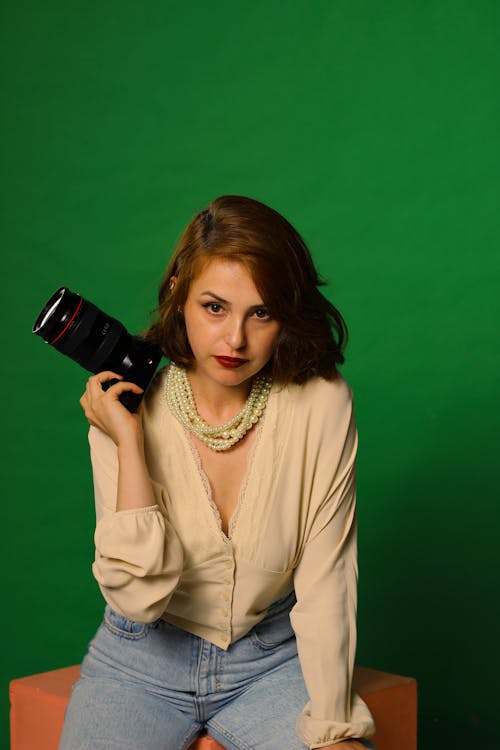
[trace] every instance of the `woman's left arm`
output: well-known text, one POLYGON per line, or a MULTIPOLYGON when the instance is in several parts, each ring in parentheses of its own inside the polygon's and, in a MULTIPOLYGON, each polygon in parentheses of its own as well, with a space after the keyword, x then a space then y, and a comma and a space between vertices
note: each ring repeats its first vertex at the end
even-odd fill
POLYGON ((308 748, 331 747, 353 750, 364 747, 355 739, 370 737, 374 731, 373 719, 367 706, 351 688, 356 646, 357 569, 357 542, 355 465, 357 434, 351 399, 331 421, 324 413, 320 420, 314 458, 315 474, 311 495, 315 496, 310 524, 301 557, 294 574, 297 603, 291 611, 291 620, 296 634, 300 663, 310 699, 298 720, 297 732, 308 748))

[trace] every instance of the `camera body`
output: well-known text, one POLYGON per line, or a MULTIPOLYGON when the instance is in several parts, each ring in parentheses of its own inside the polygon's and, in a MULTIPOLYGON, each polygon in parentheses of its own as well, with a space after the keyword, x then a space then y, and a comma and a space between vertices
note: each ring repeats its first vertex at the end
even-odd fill
MULTIPOLYGON (((129 334, 121 322, 105 313, 92 303, 65 287, 60 287, 51 297, 41 311, 32 328, 32 332, 42 337, 45 342, 80 364, 84 368, 94 374, 106 370, 111 370, 123 376, 125 380, 135 383, 145 391, 149 385, 163 355, 160 348, 140 337, 129 334)), ((120 395, 120 400, 131 413, 136 412, 144 394, 127 392, 120 395)), ((117 381, 115 379, 103 384, 104 391, 117 381)))

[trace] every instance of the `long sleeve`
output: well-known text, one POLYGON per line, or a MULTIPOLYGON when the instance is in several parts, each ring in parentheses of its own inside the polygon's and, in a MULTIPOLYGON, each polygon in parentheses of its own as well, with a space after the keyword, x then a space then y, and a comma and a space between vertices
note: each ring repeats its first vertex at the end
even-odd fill
POLYGON ((351 405, 348 406, 346 438, 336 467, 324 459, 328 449, 328 427, 322 436, 320 455, 316 463, 321 501, 317 505, 302 554, 294 576, 297 603, 291 612, 291 620, 296 634, 300 661, 310 699, 297 721, 297 732, 304 743, 311 749, 350 738, 370 737, 374 731, 374 723, 367 706, 351 688, 356 646, 357 569, 357 534, 355 496, 355 459, 357 444, 357 434, 351 405), (328 483, 329 474, 334 476, 328 483))
POLYGON ((149 623, 162 615, 181 576, 183 561, 182 545, 174 529, 167 518, 162 486, 152 481, 153 490, 157 501, 155 505, 135 510, 116 511, 118 461, 116 448, 112 440, 98 429, 91 427, 89 433, 96 508, 95 557, 92 569, 104 598, 113 609, 133 620, 149 623))

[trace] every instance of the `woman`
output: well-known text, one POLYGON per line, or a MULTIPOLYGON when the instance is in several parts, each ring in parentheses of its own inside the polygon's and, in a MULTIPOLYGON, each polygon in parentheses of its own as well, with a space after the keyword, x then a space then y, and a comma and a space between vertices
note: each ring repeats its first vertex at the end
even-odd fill
POLYGON ((137 414, 130 414, 117 399, 122 392, 142 390, 122 379, 105 392, 100 385, 118 374, 106 371, 90 378, 81 402, 88 421, 97 513, 95 575, 107 604, 103 623, 91 643, 67 712, 60 749, 184 750, 205 730, 229 750, 295 750, 342 745, 343 750, 367 748, 375 727, 366 705, 351 689, 356 637, 356 581, 355 457, 357 440, 350 390, 337 371, 346 334, 342 317, 318 290, 320 282, 308 250, 298 233, 281 215, 257 201, 238 196, 222 196, 194 218, 182 236, 160 287, 158 319, 144 335, 160 345, 172 364, 157 373, 137 414))

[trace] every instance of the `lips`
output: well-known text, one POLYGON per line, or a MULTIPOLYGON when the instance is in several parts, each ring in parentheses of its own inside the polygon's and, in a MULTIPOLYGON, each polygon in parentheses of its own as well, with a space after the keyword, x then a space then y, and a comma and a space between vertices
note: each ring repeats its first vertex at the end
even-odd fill
POLYGON ((215 356, 215 360, 222 366, 226 368, 231 368, 229 369, 237 368, 245 364, 248 360, 244 359, 228 357, 224 356, 215 356))

